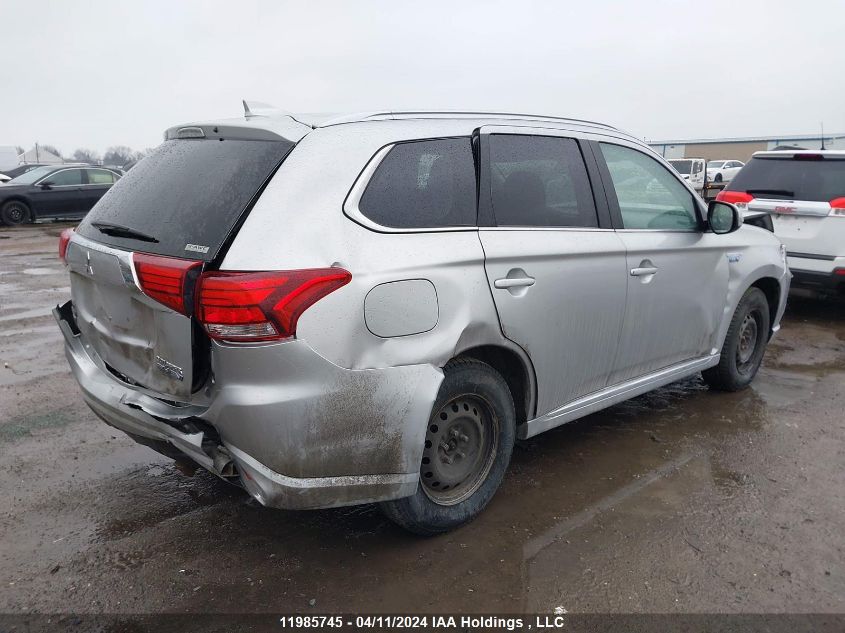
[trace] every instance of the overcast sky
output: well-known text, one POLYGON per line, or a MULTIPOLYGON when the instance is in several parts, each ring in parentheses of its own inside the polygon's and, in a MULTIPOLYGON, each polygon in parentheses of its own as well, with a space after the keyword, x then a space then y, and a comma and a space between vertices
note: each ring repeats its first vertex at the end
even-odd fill
POLYGON ((0 0, 0 145, 32 146, 35 141, 52 144, 68 155, 80 146, 102 151, 109 145, 123 144, 138 149, 157 145, 169 125, 199 119, 241 115, 241 98, 267 102, 293 112, 336 112, 381 109, 487 109, 578 117, 608 122, 650 140, 661 139, 815 133, 823 120, 827 132, 845 132, 845 3, 841 0, 735 0, 588 2, 488 2, 416 0, 334 2, 127 0, 82 1, 0 0))

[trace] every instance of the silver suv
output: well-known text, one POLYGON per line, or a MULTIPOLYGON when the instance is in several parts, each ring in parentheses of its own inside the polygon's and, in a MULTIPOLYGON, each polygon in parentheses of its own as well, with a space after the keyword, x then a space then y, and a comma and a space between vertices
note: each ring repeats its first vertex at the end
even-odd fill
POLYGON ((561 118, 491 113, 410 113, 372 113, 320 122, 279 115, 183 125, 167 130, 165 142, 121 179, 59 247, 70 273, 72 301, 55 309, 70 364, 87 403, 102 420, 168 456, 194 462, 241 486, 264 505, 283 508, 317 508, 381 501, 388 517, 424 535, 446 531, 478 515, 501 484, 516 438, 526 438, 700 371, 711 387, 733 391, 749 385, 783 313, 790 278, 783 249, 771 232, 744 224, 732 204, 712 203, 709 210, 671 167, 640 141, 607 125, 561 118))

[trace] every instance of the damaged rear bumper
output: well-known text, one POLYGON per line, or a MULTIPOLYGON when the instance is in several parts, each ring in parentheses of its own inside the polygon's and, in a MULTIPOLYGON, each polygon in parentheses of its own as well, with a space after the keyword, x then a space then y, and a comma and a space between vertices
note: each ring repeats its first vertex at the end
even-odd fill
MULTIPOLYGON (((88 406, 104 421, 149 446, 169 446, 220 477, 237 480, 255 499, 267 506, 291 509, 334 507, 400 498, 415 493, 427 419, 443 373, 427 365, 356 371, 342 369, 321 358, 302 341, 284 349, 254 347, 249 370, 243 370, 236 380, 231 367, 215 367, 215 382, 202 405, 166 403, 113 376, 75 327, 70 301, 52 311, 65 339, 66 356, 88 406), (368 393, 369 412, 357 409, 363 393, 368 393), (367 419, 377 423, 370 425, 371 436, 367 434, 367 419), (293 364, 281 362, 281 353, 293 364), (317 389, 317 382, 323 381, 324 389, 317 389)), ((233 362, 222 349, 216 363, 233 362)), ((173 458, 173 451, 156 449, 173 458)), ((247 350, 231 350, 237 355, 247 350)))

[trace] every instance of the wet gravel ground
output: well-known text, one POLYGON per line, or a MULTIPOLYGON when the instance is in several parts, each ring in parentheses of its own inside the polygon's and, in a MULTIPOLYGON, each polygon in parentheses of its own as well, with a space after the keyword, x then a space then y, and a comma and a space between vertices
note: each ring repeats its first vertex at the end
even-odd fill
POLYGON ((480 519, 450 534, 428 540, 410 536, 386 521, 373 506, 312 512, 265 510, 238 490, 201 471, 188 478, 170 462, 99 422, 83 403, 66 363, 51 308, 69 296, 68 280, 56 257, 57 235, 65 225, 49 224, 0 232, 0 612, 422 612, 550 612, 561 606, 571 613, 674 612, 845 613, 845 304, 795 296, 753 388, 737 394, 712 393, 695 377, 542 435, 518 448, 502 489, 480 519))

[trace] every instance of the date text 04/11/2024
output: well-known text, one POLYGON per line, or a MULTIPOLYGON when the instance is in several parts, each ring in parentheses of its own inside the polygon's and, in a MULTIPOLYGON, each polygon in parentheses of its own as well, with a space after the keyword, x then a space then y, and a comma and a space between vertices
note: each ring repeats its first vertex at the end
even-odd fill
POLYGON ((485 616, 451 616, 447 615, 425 616, 381 615, 364 616, 359 615, 352 618, 336 615, 297 615, 278 618, 282 628, 326 628, 335 629, 347 627, 359 629, 407 629, 432 627, 447 629, 460 628, 509 630, 553 629, 565 627, 565 618, 559 615, 553 616, 535 616, 533 621, 519 617, 485 616))

